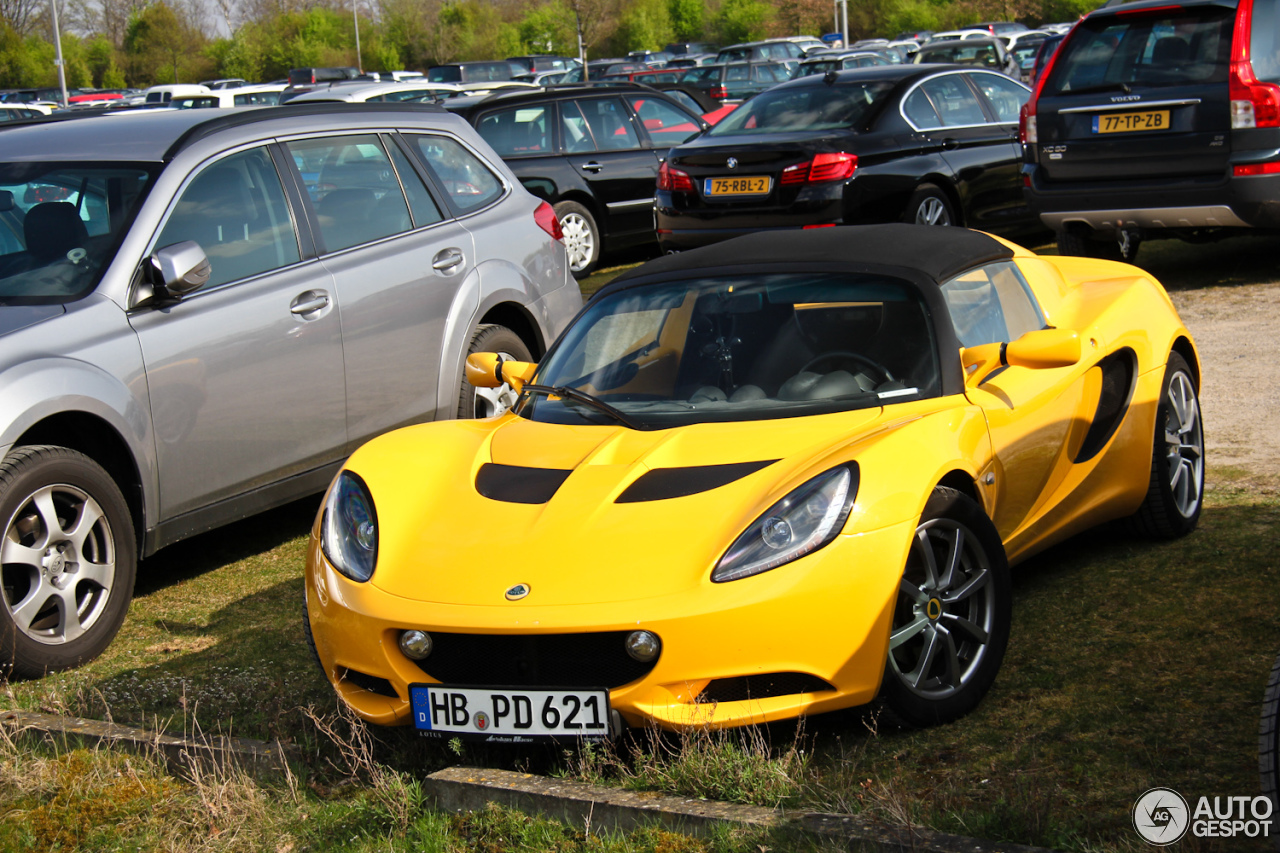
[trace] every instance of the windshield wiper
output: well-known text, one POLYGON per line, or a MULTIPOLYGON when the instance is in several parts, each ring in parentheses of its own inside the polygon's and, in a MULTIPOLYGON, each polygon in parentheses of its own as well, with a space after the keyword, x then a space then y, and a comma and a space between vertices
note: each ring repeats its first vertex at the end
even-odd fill
POLYGON ((522 393, 527 392, 539 393, 557 396, 583 403, 604 413, 628 428, 639 431, 644 429, 643 425, 599 398, 575 388, 567 386, 551 386, 532 384, 523 385, 522 393))

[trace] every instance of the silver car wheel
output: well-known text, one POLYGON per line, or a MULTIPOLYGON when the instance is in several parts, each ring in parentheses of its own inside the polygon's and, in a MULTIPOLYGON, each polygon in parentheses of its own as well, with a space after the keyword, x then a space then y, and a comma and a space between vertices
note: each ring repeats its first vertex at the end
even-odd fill
POLYGON ((919 524, 901 582, 890 638, 888 662, 892 673, 910 692, 930 700, 946 699, 963 689, 981 669, 993 629, 996 589, 987 557, 977 537, 967 527, 949 518, 934 518, 919 524))
POLYGON ((1180 371, 1172 376, 1167 391, 1167 418, 1164 426, 1165 452, 1168 462, 1169 484, 1176 508, 1183 517, 1190 518, 1198 510, 1202 496, 1204 472, 1203 467, 1204 448, 1199 405, 1194 385, 1187 374, 1180 371))
POLYGON ((0 562, 4 567, 3 597, 16 628, 32 640, 53 646, 74 641, 95 625, 107 606, 116 574, 116 541, 106 514, 96 501, 84 491, 68 484, 44 486, 26 497, 8 522, 0 549, 0 562))
POLYGON ((922 201, 917 209, 915 219, 915 224, 932 225, 941 225, 945 226, 951 224, 950 217, 946 207, 942 200, 934 197, 927 197, 922 201))
POLYGON ((591 263, 596 254, 595 237, 591 226, 581 214, 569 211, 560 222, 569 259, 570 269, 575 272, 581 271, 591 263))
MULTIPOLYGON (((509 383, 493 388, 475 388, 475 406, 474 417, 478 419, 494 417, 504 414, 515 404, 518 396, 509 383)), ((522 360, 509 353, 500 352, 499 356, 504 360, 518 361, 522 360)))

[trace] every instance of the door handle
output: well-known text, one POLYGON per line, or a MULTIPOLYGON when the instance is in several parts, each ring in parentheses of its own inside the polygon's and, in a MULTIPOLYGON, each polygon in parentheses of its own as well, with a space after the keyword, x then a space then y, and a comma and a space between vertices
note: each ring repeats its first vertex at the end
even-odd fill
POLYGON ((581 165, 580 168, 585 171, 592 172, 593 174, 601 171, 603 167, 601 164, 595 161, 591 161, 581 165))
POLYGON ((322 310, 330 305, 330 299, 327 293, 314 291, 307 291, 297 296, 291 303, 290 308, 291 314, 303 316, 322 310))
POLYGON ((464 257, 461 251, 455 248, 451 248, 440 251, 433 259, 432 266, 434 270, 442 272, 452 270, 461 265, 464 261, 464 257))
POLYGON ((959 147, 959 143, 956 139, 948 137, 943 139, 942 146, 944 150, 954 150, 959 147))

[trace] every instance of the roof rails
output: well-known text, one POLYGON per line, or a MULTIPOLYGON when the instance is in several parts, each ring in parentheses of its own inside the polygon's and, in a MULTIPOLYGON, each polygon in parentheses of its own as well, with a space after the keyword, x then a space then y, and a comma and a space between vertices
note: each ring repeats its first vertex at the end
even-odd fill
POLYGON ((439 115, 446 114, 445 110, 435 104, 412 102, 313 102, 289 103, 267 108, 251 108, 217 116, 193 126, 178 137, 165 152, 164 159, 169 160, 186 147, 221 130, 277 119, 303 116, 342 113, 392 113, 415 112, 439 115))

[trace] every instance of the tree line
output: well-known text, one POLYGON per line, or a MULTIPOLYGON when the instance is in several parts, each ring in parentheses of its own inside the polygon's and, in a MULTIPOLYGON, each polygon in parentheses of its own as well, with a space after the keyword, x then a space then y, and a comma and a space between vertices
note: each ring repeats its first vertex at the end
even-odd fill
MULTIPOLYGON (((707 41, 726 44, 783 35, 820 35, 834 30, 834 0, 347 0, 324 0, 319 4, 289 0, 0 0, 0 88, 51 86, 57 83, 51 4, 57 1, 68 87, 108 88, 189 82, 218 77, 238 77, 255 83, 283 79, 291 67, 358 66, 365 70, 422 70, 439 63, 542 53, 577 56, 579 26, 589 58, 624 55, 630 50, 657 49, 670 42, 707 41), (359 25, 360 57, 355 54, 355 29, 359 25)), ((902 31, 949 29, 982 20, 1018 20, 1030 25, 1072 20, 1095 7, 1098 0, 853 0, 848 7, 850 38, 891 37, 902 31)))

